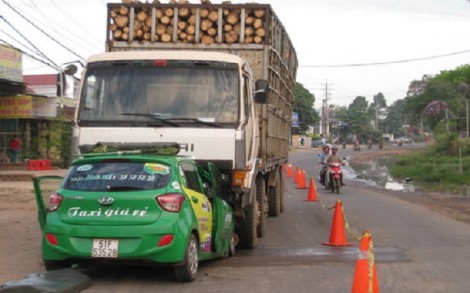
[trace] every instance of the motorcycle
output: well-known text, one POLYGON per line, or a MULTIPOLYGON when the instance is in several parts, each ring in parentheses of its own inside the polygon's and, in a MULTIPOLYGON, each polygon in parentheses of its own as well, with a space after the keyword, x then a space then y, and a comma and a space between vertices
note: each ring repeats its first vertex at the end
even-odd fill
POLYGON ((342 171, 341 167, 343 164, 339 162, 331 162, 333 163, 329 163, 329 168, 326 175, 325 180, 326 181, 325 186, 327 190, 331 190, 332 193, 335 193, 340 194, 341 184, 342 171))
POLYGON ((360 144, 356 143, 355 143, 353 147, 353 150, 356 151, 360 151, 360 144))

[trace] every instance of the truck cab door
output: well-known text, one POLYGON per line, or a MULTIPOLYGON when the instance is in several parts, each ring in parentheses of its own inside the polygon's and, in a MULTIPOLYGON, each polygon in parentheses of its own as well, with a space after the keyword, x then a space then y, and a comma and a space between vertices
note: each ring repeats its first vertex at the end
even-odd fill
POLYGON ((41 176, 39 177, 33 177, 33 184, 35 197, 38 210, 38 218, 39 226, 43 232, 46 222, 47 214, 48 213, 47 208, 47 204, 49 200, 49 196, 58 189, 64 177, 58 176, 41 176))
POLYGON ((214 164, 209 162, 207 165, 208 166, 208 170, 211 176, 212 186, 212 192, 214 196, 220 198, 224 200, 228 200, 228 188, 227 184, 224 184, 224 181, 221 174, 219 170, 214 164))
POLYGON ((227 201, 229 198, 229 190, 228 186, 224 181, 220 172, 214 164, 208 162, 208 170, 211 176, 214 197, 213 198, 213 208, 214 212, 213 215, 214 219, 213 224, 213 230, 214 246, 216 251, 221 252, 228 246, 234 231, 234 226, 233 211, 227 201))
POLYGON ((245 166, 242 167, 245 168, 249 165, 253 166, 258 155, 258 151, 260 143, 259 130, 259 123, 258 119, 257 108, 263 107, 260 105, 254 104, 253 98, 252 79, 250 74, 247 73, 243 75, 243 90, 242 88, 244 105, 243 106, 244 111, 245 129, 245 156, 244 160, 245 166))

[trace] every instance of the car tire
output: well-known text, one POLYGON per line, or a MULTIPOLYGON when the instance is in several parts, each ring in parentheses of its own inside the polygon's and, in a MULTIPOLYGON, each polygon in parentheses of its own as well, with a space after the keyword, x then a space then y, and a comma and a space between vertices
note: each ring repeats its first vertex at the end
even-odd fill
POLYGON ((228 256, 231 257, 235 255, 236 253, 236 248, 238 240, 238 238, 236 234, 234 233, 232 233, 232 238, 231 236, 228 252, 228 256))
POLYGON ((184 264, 180 266, 175 267, 175 277, 177 281, 182 282, 192 282, 196 277, 198 271, 199 257, 198 242, 194 234, 191 234, 187 247, 185 255, 184 264))

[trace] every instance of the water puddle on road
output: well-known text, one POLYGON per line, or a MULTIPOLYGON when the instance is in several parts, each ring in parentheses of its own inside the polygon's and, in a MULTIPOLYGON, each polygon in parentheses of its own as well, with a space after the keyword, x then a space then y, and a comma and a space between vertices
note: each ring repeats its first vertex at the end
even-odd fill
POLYGON ((414 192, 416 188, 415 187, 412 180, 399 182, 393 179, 390 174, 388 168, 393 162, 393 158, 382 158, 360 163, 348 163, 344 168, 344 172, 345 178, 360 181, 370 185, 379 187, 383 189, 410 192, 414 192))
MULTIPOLYGON (((298 262, 300 258, 303 262, 318 261, 342 261, 349 262, 356 261, 358 256, 359 251, 357 247, 351 246, 324 246, 326 247, 308 248, 284 248, 260 247, 250 252, 243 250, 237 253, 238 263, 244 260, 245 257, 249 257, 251 262, 265 265, 275 263, 278 265, 285 263, 286 265, 298 262), (264 261, 253 262, 253 258, 263 258, 264 261), (268 259, 264 259, 267 256, 271 257, 268 259)), ((374 247, 374 252, 376 261, 383 262, 399 262, 407 260, 405 253, 401 248, 393 247, 374 247)))

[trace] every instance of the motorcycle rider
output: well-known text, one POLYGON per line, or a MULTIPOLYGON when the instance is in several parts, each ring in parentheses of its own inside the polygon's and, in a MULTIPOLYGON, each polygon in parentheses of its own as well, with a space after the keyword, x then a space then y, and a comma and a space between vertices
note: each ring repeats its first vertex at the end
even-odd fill
MULTIPOLYGON (((325 160, 326 162, 326 166, 329 166, 330 163, 338 162, 342 165, 344 165, 344 163, 342 159, 339 155, 337 155, 338 148, 336 145, 332 145, 334 146, 331 146, 331 154, 328 155, 325 160)), ((343 174, 341 172, 340 182, 342 187, 343 185, 344 187, 343 178, 343 174)))
POLYGON ((322 152, 318 154, 318 163, 322 165, 320 172, 320 183, 323 185, 325 185, 325 177, 327 170, 328 167, 325 160, 326 158, 330 153, 330 147, 328 144, 324 144, 322 148, 322 152))
POLYGON ((354 145, 353 150, 358 151, 360 151, 360 142, 357 138, 354 143, 354 145))

